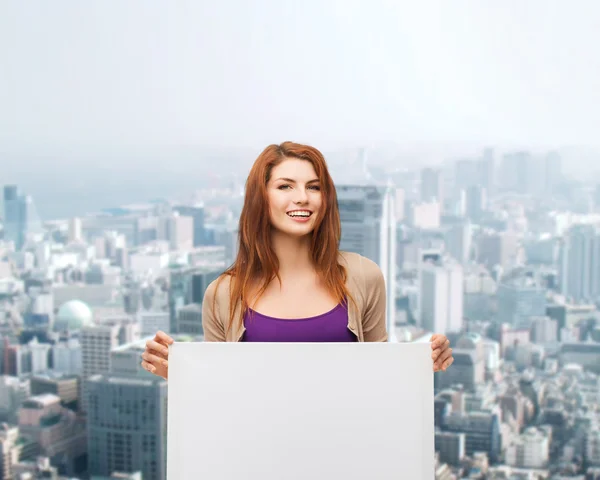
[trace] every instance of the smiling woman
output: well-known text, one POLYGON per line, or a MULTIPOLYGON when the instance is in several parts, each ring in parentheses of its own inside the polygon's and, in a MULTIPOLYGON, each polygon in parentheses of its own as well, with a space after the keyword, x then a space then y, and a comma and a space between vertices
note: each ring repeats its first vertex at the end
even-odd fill
MULTIPOLYGON (((239 221, 239 247, 237 257, 232 266, 208 286, 202 306, 202 318, 206 342, 387 342, 385 281, 381 270, 376 263, 357 253, 340 251, 341 224, 335 187, 322 154, 315 147, 289 142, 278 145, 269 145, 257 158, 247 179, 244 204, 239 221)), ((168 365, 164 347, 173 341, 168 335, 159 332, 154 340, 149 342, 143 356, 145 368, 166 378, 168 365)), ((443 334, 431 337, 433 368, 445 370, 453 361, 447 338, 443 334)))
POLYGON ((272 228, 291 235, 305 235, 314 230, 316 220, 319 216, 322 203, 320 183, 316 175, 313 165, 305 160, 291 158, 284 161, 275 167, 271 173, 271 178, 267 184, 267 188, 272 228))

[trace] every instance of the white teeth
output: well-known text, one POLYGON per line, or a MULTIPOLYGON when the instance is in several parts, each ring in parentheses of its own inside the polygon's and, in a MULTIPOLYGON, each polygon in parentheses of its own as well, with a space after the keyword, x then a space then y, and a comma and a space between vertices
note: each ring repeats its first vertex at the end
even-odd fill
POLYGON ((312 214, 309 212, 290 212, 292 213, 288 213, 289 216, 294 217, 308 217, 312 214))

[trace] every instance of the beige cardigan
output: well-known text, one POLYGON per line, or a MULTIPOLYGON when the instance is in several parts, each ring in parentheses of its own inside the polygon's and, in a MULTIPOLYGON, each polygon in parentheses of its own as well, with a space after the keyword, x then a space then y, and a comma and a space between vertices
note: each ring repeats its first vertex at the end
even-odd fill
MULTIPOLYGON (((357 337, 360 342, 387 342, 386 319, 386 291, 384 277, 378 265, 370 259, 355 253, 340 251, 339 256, 339 262, 347 269, 347 287, 358 308, 358 312, 354 307, 352 302, 348 302, 348 327, 357 337)), ((240 320, 241 312, 241 301, 235 305, 235 313, 238 327, 232 329, 226 334, 225 322, 229 321, 229 291, 230 277, 228 276, 221 281, 218 292, 216 289, 216 280, 209 284, 205 293, 202 305, 202 320, 205 341, 212 342, 233 342, 240 341, 246 328, 240 320), (215 315, 212 314, 212 305, 216 294, 216 301, 215 315)))

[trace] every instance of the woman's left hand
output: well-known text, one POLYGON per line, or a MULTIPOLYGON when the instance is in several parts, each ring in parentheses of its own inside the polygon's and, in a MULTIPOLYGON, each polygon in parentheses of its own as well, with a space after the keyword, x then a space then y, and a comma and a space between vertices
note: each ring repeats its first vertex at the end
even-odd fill
POLYGON ((452 350, 450 347, 450 343, 446 336, 441 334, 434 334, 430 339, 432 351, 432 358, 434 362, 433 367, 434 373, 441 370, 444 371, 453 363, 454 359, 452 355, 452 350))

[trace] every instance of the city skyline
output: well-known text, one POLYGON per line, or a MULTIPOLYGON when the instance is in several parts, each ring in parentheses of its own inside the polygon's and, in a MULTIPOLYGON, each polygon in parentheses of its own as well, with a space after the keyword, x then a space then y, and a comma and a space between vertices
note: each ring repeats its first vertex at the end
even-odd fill
MULTIPOLYGON (((553 457, 560 451, 569 468, 588 473, 600 464, 597 448, 596 412, 591 403, 600 398, 600 290, 592 268, 585 270, 586 258, 595 260, 600 216, 600 183, 591 191, 562 177, 564 159, 555 150, 536 156, 527 151, 500 152, 487 148, 444 166, 398 170, 368 149, 358 149, 356 158, 345 165, 336 184, 342 229, 340 249, 361 254, 380 265, 386 285, 386 323, 390 342, 427 342, 434 330, 449 336, 455 361, 449 370, 435 375, 436 480, 454 480, 458 474, 486 470, 485 480, 501 479, 502 472, 558 472, 565 468, 553 457), (564 416, 590 416, 590 425, 582 423, 576 435, 556 428, 556 404, 564 416), (571 381, 586 394, 582 409, 571 413, 571 381), (575 439, 583 436, 590 446, 579 447, 575 439), (555 392, 548 399, 543 395, 546 389, 555 392), (585 462, 576 467, 579 454, 585 462)), ((32 222, 37 200, 17 185, 4 185, 4 236, 0 243, 0 272, 5 295, 0 300, 6 319, 0 323, 4 355, 0 356, 0 414, 10 427, 0 433, 0 442, 10 452, 22 448, 22 462, 8 464, 15 471, 32 471, 30 449, 41 448, 49 460, 35 468, 88 478, 90 473, 104 480, 114 472, 129 479, 163 480, 166 446, 164 382, 142 369, 139 358, 144 339, 163 329, 183 341, 203 341, 202 304, 206 289, 234 259, 237 251, 237 221, 243 200, 242 183, 217 177, 214 184, 181 201, 143 202, 116 206, 97 215, 76 216, 42 223, 32 222), (58 453, 44 439, 50 428, 63 440, 58 453)), ((543 475, 534 480, 555 480, 543 475)))
MULTIPOLYGON (((272 0, 208 2, 33 0, 0 3, 0 453, 0 480, 166 480, 168 382, 141 366, 146 340, 162 330, 179 342, 204 342, 203 301, 208 287, 235 261, 239 245, 238 223, 244 200, 244 184, 253 163, 265 146, 289 140, 314 146, 324 154, 337 194, 341 225, 340 249, 376 262, 385 282, 387 336, 391 342, 429 342, 433 332, 448 336, 453 362, 448 370, 434 373, 434 480, 600 480, 600 166, 600 55, 600 3, 557 0, 470 2, 371 0, 272 0)), ((312 298, 314 290, 293 289, 295 298, 312 298)), ((403 467, 389 457, 391 469, 403 467)))

